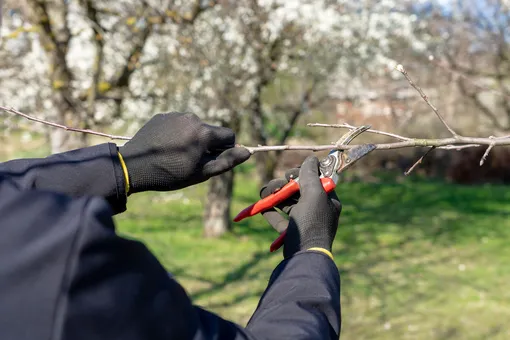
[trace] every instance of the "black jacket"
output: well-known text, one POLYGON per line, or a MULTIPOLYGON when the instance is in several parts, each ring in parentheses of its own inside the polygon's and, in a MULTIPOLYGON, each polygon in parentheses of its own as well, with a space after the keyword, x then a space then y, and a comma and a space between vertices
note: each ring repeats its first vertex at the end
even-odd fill
POLYGON ((247 326, 243 327, 193 305, 183 288, 171 277, 144 244, 118 236, 111 216, 127 209, 124 182, 115 144, 108 143, 38 159, 15 160, 0 164, 0 339, 5 340, 86 340, 252 339, 338 339, 340 330, 340 282, 338 270, 332 260, 324 254, 315 252, 303 252, 281 262, 273 272, 257 308, 247 326))

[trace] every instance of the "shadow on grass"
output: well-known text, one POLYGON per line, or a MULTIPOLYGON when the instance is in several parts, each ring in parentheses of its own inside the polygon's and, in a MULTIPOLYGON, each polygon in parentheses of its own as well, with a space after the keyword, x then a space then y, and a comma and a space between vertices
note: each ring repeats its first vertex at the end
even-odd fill
MULTIPOLYGON (((235 282, 255 279, 259 276, 257 272, 248 274, 250 270, 262 261, 272 255, 266 251, 260 251, 252 254, 251 258, 238 266, 233 268, 225 275, 223 277, 221 281, 213 284, 208 288, 197 290, 191 294, 192 299, 196 299, 216 293, 223 290, 226 286, 235 282)), ((241 303, 244 299, 256 296, 260 296, 261 291, 253 291, 235 298, 235 303, 241 303)), ((188 278, 197 279, 202 279, 199 277, 193 277, 185 276, 188 278)))

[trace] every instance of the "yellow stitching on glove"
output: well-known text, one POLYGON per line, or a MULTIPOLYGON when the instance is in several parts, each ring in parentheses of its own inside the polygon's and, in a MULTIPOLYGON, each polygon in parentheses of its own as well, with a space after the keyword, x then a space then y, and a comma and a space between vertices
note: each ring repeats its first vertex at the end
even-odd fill
POLYGON ((118 156, 123 170, 125 181, 125 186, 126 194, 130 193, 129 192, 130 187, 128 171, 126 165, 122 156, 120 153, 121 152, 118 152, 118 156))
POLYGON ((326 249, 318 247, 313 247, 315 248, 310 248, 306 250, 309 251, 318 251, 323 253, 327 255, 333 260, 334 260, 334 258, 331 252, 326 249))

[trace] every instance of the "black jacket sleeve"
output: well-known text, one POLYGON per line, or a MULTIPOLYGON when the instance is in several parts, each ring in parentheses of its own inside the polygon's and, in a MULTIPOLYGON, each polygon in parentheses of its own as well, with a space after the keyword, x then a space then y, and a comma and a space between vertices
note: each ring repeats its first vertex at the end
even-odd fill
POLYGON ((53 191, 77 197, 86 195, 91 196, 100 196, 106 199, 110 204, 114 214, 126 211, 127 196, 125 192, 125 183, 123 171, 117 153, 117 146, 111 142, 52 155, 45 158, 12 160, 0 164, 0 176, 9 177, 20 187, 26 189, 40 189, 53 191))
POLYGON ((272 274, 268 286, 259 303, 258 307, 247 326, 247 330, 254 334, 261 334, 263 339, 338 339, 340 335, 341 323, 340 296, 340 279, 338 270, 333 260, 323 253, 308 251, 303 251, 296 254, 290 258, 281 262, 272 274))
POLYGON ((143 244, 117 235, 109 206, 103 199, 86 197, 72 198, 66 195, 38 190, 26 191, 9 179, 0 179, 0 302, 0 339, 108 340, 113 339, 133 340, 204 339, 338 339, 340 324, 339 291, 339 275, 333 261, 323 254, 310 252, 301 253, 281 263, 272 274, 268 287, 247 327, 243 327, 193 305, 185 291, 171 276, 143 244))

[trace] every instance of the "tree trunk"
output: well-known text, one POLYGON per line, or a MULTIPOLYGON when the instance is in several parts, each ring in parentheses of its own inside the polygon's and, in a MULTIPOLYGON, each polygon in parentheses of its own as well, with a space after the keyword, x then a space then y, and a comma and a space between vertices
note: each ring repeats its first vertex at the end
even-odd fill
POLYGON ((204 235, 207 237, 218 237, 231 230, 230 208, 232 196, 234 176, 234 170, 232 170, 209 179, 209 188, 204 213, 204 235))

